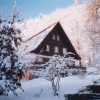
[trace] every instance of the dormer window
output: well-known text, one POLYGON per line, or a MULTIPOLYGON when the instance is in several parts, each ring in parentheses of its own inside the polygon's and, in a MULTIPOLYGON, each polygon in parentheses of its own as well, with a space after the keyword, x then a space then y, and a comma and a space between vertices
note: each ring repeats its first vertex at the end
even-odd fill
POLYGON ((59 53, 59 49, 56 45, 54 48, 54 53, 59 53))
POLYGON ((45 51, 50 51, 50 46, 46 44, 45 47, 45 51))
POLYGON ((63 48, 63 54, 66 54, 67 52, 67 48, 63 48))
POLYGON ((57 41, 60 41, 60 37, 61 36, 57 35, 57 41))
POLYGON ((55 36, 56 35, 52 34, 52 39, 55 40, 55 36))

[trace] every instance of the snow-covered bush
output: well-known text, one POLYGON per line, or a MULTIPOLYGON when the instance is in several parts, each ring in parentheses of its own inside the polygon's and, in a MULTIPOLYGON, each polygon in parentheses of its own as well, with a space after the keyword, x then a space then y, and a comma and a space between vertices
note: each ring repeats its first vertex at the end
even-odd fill
POLYGON ((24 68, 23 66, 24 73, 24 77, 23 75, 22 79, 27 80, 32 79, 36 77, 40 77, 41 75, 39 74, 43 72, 38 71, 40 72, 38 72, 37 68, 34 67, 39 66, 34 63, 39 61, 38 60, 40 56, 37 54, 28 52, 28 51, 23 50, 24 48, 23 49, 24 44, 23 43, 18 47, 17 51, 19 52, 17 52, 19 59, 21 59, 22 62, 24 62, 24 68))
MULTIPOLYGON (((38 58, 40 56, 34 53, 31 53, 27 52, 27 53, 23 51, 22 50, 24 49, 20 48, 17 53, 18 54, 20 59, 23 60, 24 64, 24 68, 28 68, 33 67, 34 63, 38 61, 38 58), (21 51, 19 50, 22 49, 21 51), (20 52, 19 53, 19 51, 20 51, 20 52), (22 52, 22 53, 21 54, 21 52, 22 52)), ((23 45, 23 44, 22 43, 22 45, 23 45)))
POLYGON ((18 94, 14 91, 18 88, 21 88, 22 90, 21 86, 20 79, 23 74, 23 73, 22 69, 24 65, 21 60, 22 59, 18 59, 18 55, 16 54, 15 49, 18 45, 20 43, 21 39, 20 35, 21 31, 20 29, 16 29, 14 25, 15 21, 16 22, 22 21, 21 20, 17 18, 20 16, 19 10, 20 12, 20 8, 17 8, 16 4, 16 0, 15 3, 14 7, 13 12, 9 14, 3 19, 1 17, 2 14, 0 12, 0 95, 4 95, 7 96, 9 91, 11 91, 16 95, 18 94), (6 24, 3 23, 6 22, 6 24))
POLYGON ((98 53, 98 56, 94 58, 93 59, 93 64, 92 62, 93 67, 96 67, 97 68, 97 72, 99 75, 100 71, 100 55, 98 53))

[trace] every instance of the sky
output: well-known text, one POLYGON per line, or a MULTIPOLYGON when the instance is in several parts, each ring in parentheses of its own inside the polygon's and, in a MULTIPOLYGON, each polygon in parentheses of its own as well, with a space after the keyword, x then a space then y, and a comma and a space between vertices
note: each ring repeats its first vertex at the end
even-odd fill
MULTIPOLYGON (((40 17, 39 16, 40 12, 43 14, 49 14, 56 10, 58 8, 65 8, 69 6, 74 4, 74 0, 16 0, 17 5, 19 5, 19 7, 23 7, 22 11, 20 12, 22 13, 24 18, 27 19, 31 17, 32 18, 40 17)), ((6 16, 7 12, 9 13, 12 9, 14 4, 14 0, 0 0, 0 10, 3 10, 3 14, 2 14, 4 18, 6 16), (7 7, 7 11, 6 9, 7 7)))

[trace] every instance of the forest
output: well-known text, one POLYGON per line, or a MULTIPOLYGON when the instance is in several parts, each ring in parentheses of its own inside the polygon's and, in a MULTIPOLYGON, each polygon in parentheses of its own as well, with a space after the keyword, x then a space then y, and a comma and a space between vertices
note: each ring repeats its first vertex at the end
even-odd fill
POLYGON ((76 0, 74 5, 68 7, 63 9, 60 8, 50 14, 45 15, 45 14, 40 13, 39 17, 37 17, 34 19, 30 17, 29 19, 25 19, 23 23, 19 24, 16 24, 17 27, 21 27, 22 31, 22 33, 23 41, 24 41, 35 34, 36 34, 50 25, 52 25, 54 23, 59 21, 61 24, 64 30, 68 36, 75 48, 79 55, 81 56, 83 64, 85 64, 85 66, 88 66, 88 64, 94 64, 98 62, 99 64, 99 48, 100 48, 99 44, 100 38, 99 40, 100 28, 99 24, 100 17, 99 10, 99 0, 76 0))

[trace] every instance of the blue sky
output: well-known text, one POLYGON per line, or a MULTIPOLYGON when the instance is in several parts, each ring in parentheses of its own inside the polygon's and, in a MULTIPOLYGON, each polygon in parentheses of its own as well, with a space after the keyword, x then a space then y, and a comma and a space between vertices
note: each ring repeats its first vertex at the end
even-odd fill
MULTIPOLYGON (((16 0, 18 6, 19 4, 19 7, 24 7, 22 11, 20 12, 24 15, 22 17, 27 19, 28 18, 31 16, 33 18, 35 18, 39 16, 40 12, 43 14, 49 14, 56 10, 58 8, 65 8, 69 6, 74 4, 74 0, 16 0)), ((14 4, 14 0, 0 0, 0 11, 2 8, 3 12, 3 16, 7 15, 6 14, 6 7, 7 5, 7 10, 8 12, 12 9, 14 4)))

